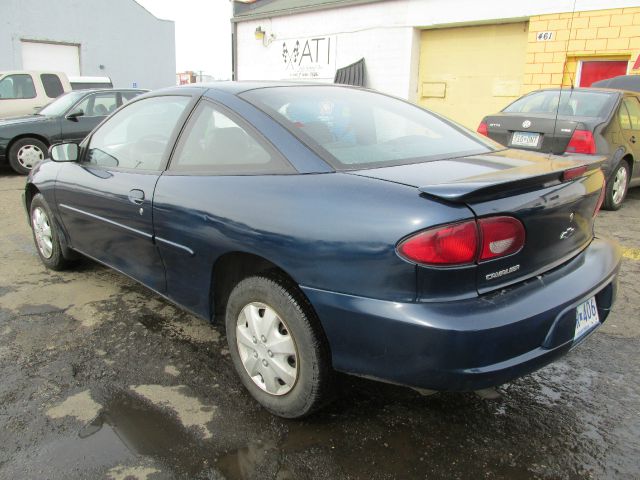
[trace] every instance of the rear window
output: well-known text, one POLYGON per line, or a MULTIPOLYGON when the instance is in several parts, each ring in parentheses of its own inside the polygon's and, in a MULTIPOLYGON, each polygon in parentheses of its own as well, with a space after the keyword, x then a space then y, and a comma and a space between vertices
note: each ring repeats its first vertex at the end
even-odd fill
POLYGON ((51 98, 55 98, 64 93, 64 89, 60 80, 58 76, 54 74, 41 74, 41 80, 47 97, 51 98))
POLYGON ((611 105, 614 100, 614 96, 606 93, 594 92, 577 91, 570 89, 564 90, 548 90, 536 92, 525 96, 517 100, 505 108, 502 112, 511 113, 556 114, 567 116, 596 117, 606 117, 611 108, 611 105))
POLYGON ((497 144, 466 129, 406 102, 369 91, 350 88, 323 86, 297 86, 293 87, 267 87, 244 92, 241 96, 271 116, 319 154, 336 169, 354 169, 398 165, 489 152, 500 148, 497 144))

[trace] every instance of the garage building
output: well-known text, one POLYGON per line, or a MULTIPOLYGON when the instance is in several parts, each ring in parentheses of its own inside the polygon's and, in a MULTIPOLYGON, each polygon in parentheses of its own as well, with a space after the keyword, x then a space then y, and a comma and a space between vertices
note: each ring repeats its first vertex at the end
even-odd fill
POLYGON ((175 45, 174 22, 158 19, 133 0, 59 0, 53 1, 31 0, 1 0, 0 5, 0 71, 15 70, 46 70, 61 71, 70 76, 109 76, 115 88, 134 87, 152 89, 175 84, 175 45))
POLYGON ((234 73, 236 79, 289 79, 333 82, 336 74, 353 65, 364 65, 365 85, 418 103, 475 129, 483 116, 501 109, 522 94, 540 88, 564 85, 587 86, 597 80, 627 73, 640 73, 640 2, 636 0, 575 0, 562 0, 540 0, 533 2, 504 0, 286 0, 243 0, 234 2, 234 73))

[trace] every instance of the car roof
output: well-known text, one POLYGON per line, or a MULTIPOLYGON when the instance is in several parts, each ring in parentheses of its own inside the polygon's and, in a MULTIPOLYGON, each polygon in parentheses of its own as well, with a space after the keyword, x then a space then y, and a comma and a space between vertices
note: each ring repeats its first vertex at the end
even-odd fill
POLYGON ((553 88, 548 88, 535 90, 529 93, 530 94, 543 91, 564 91, 571 90, 581 92, 595 92, 615 94, 616 93, 621 94, 619 93, 627 94, 638 95, 638 92, 629 91, 620 89, 612 88, 590 87, 574 87, 572 90, 571 87, 557 87, 553 88))
POLYGON ((262 88, 276 87, 309 86, 318 86, 342 88, 355 88, 349 85, 342 85, 330 83, 301 81, 219 81, 217 82, 195 83, 166 88, 152 91, 152 94, 161 93, 159 94, 175 93, 179 93, 189 89, 202 90, 200 91, 215 90, 222 91, 234 94, 238 94, 247 91, 262 88))

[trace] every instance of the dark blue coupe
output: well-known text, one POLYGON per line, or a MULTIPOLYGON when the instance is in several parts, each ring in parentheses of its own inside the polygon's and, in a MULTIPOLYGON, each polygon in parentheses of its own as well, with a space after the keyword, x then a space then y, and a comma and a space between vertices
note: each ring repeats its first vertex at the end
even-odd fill
POLYGON ((501 384, 540 368, 574 348, 607 318, 614 299, 621 254, 611 241, 594 237, 594 221, 603 200, 602 159, 591 156, 556 156, 507 149, 412 104, 363 89, 334 86, 255 83, 223 83, 204 86, 172 88, 139 96, 104 120, 81 144, 62 144, 51 148, 52 161, 42 162, 29 174, 24 200, 40 257, 47 267, 61 270, 83 254, 127 275, 205 319, 224 321, 232 360, 245 387, 265 408, 282 417, 301 417, 323 404, 331 389, 334 370, 423 389, 456 391, 475 390, 501 384))

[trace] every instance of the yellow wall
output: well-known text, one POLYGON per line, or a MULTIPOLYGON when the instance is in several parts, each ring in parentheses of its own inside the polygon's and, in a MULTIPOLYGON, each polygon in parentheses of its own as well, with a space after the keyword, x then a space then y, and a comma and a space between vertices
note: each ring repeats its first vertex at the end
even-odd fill
POLYGON ((521 94, 540 88, 566 86, 578 84, 575 76, 579 60, 600 59, 625 60, 629 61, 629 73, 640 74, 640 70, 631 70, 640 52, 640 7, 603 10, 596 11, 542 15, 530 18, 524 75, 521 94), (546 31, 554 31, 553 41, 537 41, 537 33, 546 31))
POLYGON ((421 41, 418 94, 420 104, 475 130, 483 116, 500 110, 519 96, 524 74, 527 44, 527 22, 471 26, 425 30, 421 32, 421 41))

